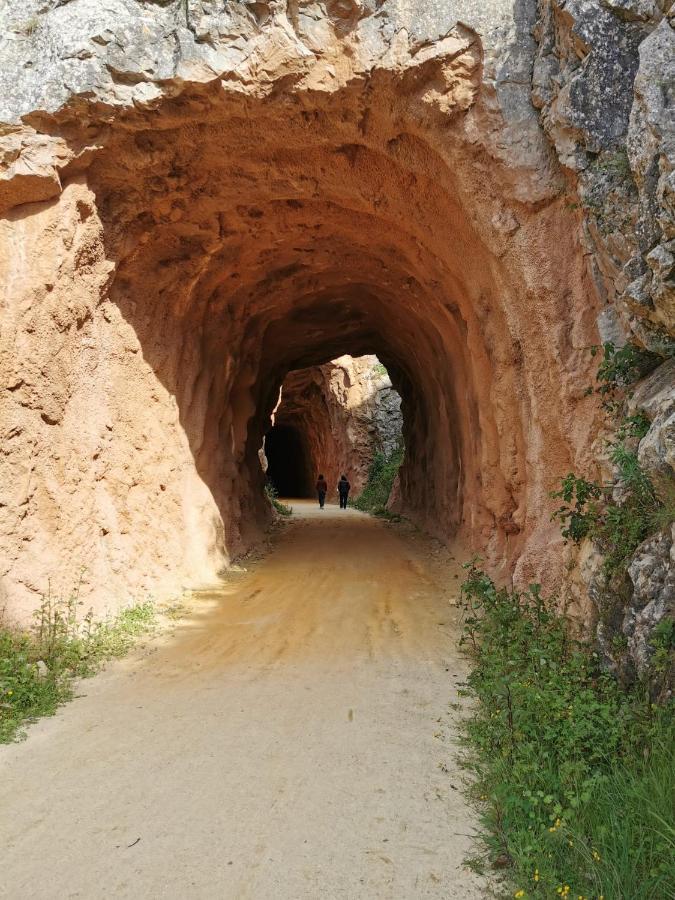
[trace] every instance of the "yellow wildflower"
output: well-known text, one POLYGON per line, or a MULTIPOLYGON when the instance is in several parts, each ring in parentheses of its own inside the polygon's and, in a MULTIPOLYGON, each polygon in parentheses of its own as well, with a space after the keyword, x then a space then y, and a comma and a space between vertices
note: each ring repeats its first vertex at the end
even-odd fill
POLYGON ((535 869, 535 871, 533 877, 536 883, 537 882, 539 881, 539 873, 538 869, 535 869))
POLYGON ((516 892, 515 891, 514 897, 517 898, 521 898, 525 896, 525 891, 521 889, 516 892))
POLYGON ((597 849, 593 848, 592 851, 592 855, 594 860, 596 861, 600 861, 601 857, 597 849))

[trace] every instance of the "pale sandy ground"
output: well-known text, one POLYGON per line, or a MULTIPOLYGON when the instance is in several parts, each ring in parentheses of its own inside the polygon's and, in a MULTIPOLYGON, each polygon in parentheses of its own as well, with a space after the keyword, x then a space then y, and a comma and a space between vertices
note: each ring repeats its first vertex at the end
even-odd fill
POLYGON ((452 703, 467 666, 456 650, 456 614, 449 602, 459 583, 457 572, 429 554, 426 540, 353 511, 294 504, 301 519, 288 527, 269 556, 219 589, 196 594, 183 621, 172 631, 80 687, 81 697, 30 729, 28 741, 0 749, 0 896, 10 898, 253 898, 257 900, 353 900, 486 897, 489 892, 464 865, 476 824, 460 793, 461 777, 454 762, 452 703))

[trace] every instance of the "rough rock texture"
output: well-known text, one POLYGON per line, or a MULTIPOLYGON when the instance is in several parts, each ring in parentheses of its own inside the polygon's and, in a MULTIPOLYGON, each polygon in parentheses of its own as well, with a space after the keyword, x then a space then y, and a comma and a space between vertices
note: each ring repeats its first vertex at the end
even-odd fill
POLYGON ((303 489, 299 496, 313 496, 316 478, 319 473, 324 474, 329 484, 332 500, 340 474, 346 473, 355 497, 366 483, 370 465, 377 451, 390 453, 402 439, 401 399, 394 389, 386 372, 381 372, 377 357, 368 355, 355 359, 347 354, 326 364, 289 373, 283 384, 280 402, 274 414, 275 426, 296 431, 302 448, 303 489))
POLYGON ((675 617, 675 524, 643 542, 634 555, 628 569, 633 589, 630 601, 625 611, 621 629, 628 641, 628 651, 639 675, 643 675, 647 670, 653 651, 650 642, 656 627, 663 619, 675 617))
POLYGON ((648 432, 640 441, 637 451, 639 462, 652 479, 657 489, 662 491, 675 482, 675 359, 671 359, 656 370, 640 384, 630 399, 630 411, 644 414, 651 422, 648 432))
POLYGON ((539 46, 533 73, 533 103, 542 110, 542 124, 553 142, 561 162, 573 172, 586 219, 584 224, 585 242, 593 256, 592 266, 599 293, 610 305, 599 320, 601 338, 622 345, 628 337, 660 353, 672 353, 675 324, 674 240, 675 236, 675 28, 671 0, 540 0, 536 35, 539 46))
MULTIPOLYGON (((377 353, 402 398, 406 459, 400 478, 400 502, 407 514, 434 534, 458 534, 483 551, 496 574, 555 584, 559 536, 550 521, 548 492, 564 471, 589 469, 596 400, 584 395, 591 378, 588 346, 597 342, 596 317, 661 342, 670 310, 666 286, 673 196, 664 94, 652 91, 653 71, 665 66, 671 26, 655 6, 542 1, 537 41, 531 36, 537 15, 533 2, 441 0, 411 5, 407 0, 138 3, 134 0, 51 2, 9 0, 0 10, 0 202, 6 214, 2 229, 0 601, 19 614, 35 605, 49 578, 60 573, 61 590, 85 565, 83 590, 98 606, 207 579, 258 538, 268 514, 258 453, 281 384, 288 371, 324 364, 339 355, 377 353), (631 145, 631 221, 601 236, 593 215, 586 224, 531 103, 533 68, 544 122, 566 166, 580 167, 595 154, 612 153, 629 123, 636 135, 641 115, 649 136, 631 145), (646 274, 644 315, 628 304, 627 283, 646 274), (614 62, 600 58, 606 41, 595 18, 620 45, 614 62), (621 116, 607 124, 608 98, 619 91, 621 116), (567 140, 564 121, 580 136, 583 154, 567 140), (547 79, 538 68, 560 58, 560 70, 547 79), (592 278, 586 265, 590 240, 597 259, 592 278)), ((603 210, 624 188, 611 172, 603 210)))

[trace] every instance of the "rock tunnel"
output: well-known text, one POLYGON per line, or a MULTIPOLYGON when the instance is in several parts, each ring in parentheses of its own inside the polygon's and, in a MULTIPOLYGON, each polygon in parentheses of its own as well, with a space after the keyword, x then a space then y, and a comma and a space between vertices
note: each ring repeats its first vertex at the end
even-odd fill
MULTIPOLYGON (((406 455, 400 476, 401 508, 421 527, 446 541, 457 536, 486 555, 494 570, 524 578, 550 574, 549 491, 561 473, 578 464, 588 446, 596 401, 585 396, 598 306, 578 240, 579 226, 548 158, 507 133, 480 87, 484 61, 476 34, 460 25, 432 50, 419 50, 405 66, 296 79, 276 72, 259 91, 221 80, 183 84, 171 95, 115 110, 94 104, 34 116, 41 131, 68 145, 58 198, 15 206, 7 215, 5 247, 23 246, 2 256, 18 354, 11 362, 11 423, 17 437, 7 453, 16 499, 4 536, 3 592, 26 610, 58 568, 69 579, 85 564, 88 592, 107 601, 207 581, 258 541, 271 516, 258 454, 286 374, 322 364, 343 354, 378 354, 402 399, 406 455)), ((288 422, 279 424, 274 441, 298 439, 288 422)), ((307 479, 298 466, 293 487, 307 479)))

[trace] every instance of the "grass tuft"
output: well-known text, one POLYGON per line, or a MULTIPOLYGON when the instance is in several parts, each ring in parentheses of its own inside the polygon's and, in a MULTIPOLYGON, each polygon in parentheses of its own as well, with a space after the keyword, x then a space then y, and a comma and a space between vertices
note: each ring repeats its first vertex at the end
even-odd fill
POLYGON ((278 494, 276 488, 269 482, 265 487, 265 494, 276 512, 285 517, 292 515, 292 507, 285 504, 278 499, 278 494))

